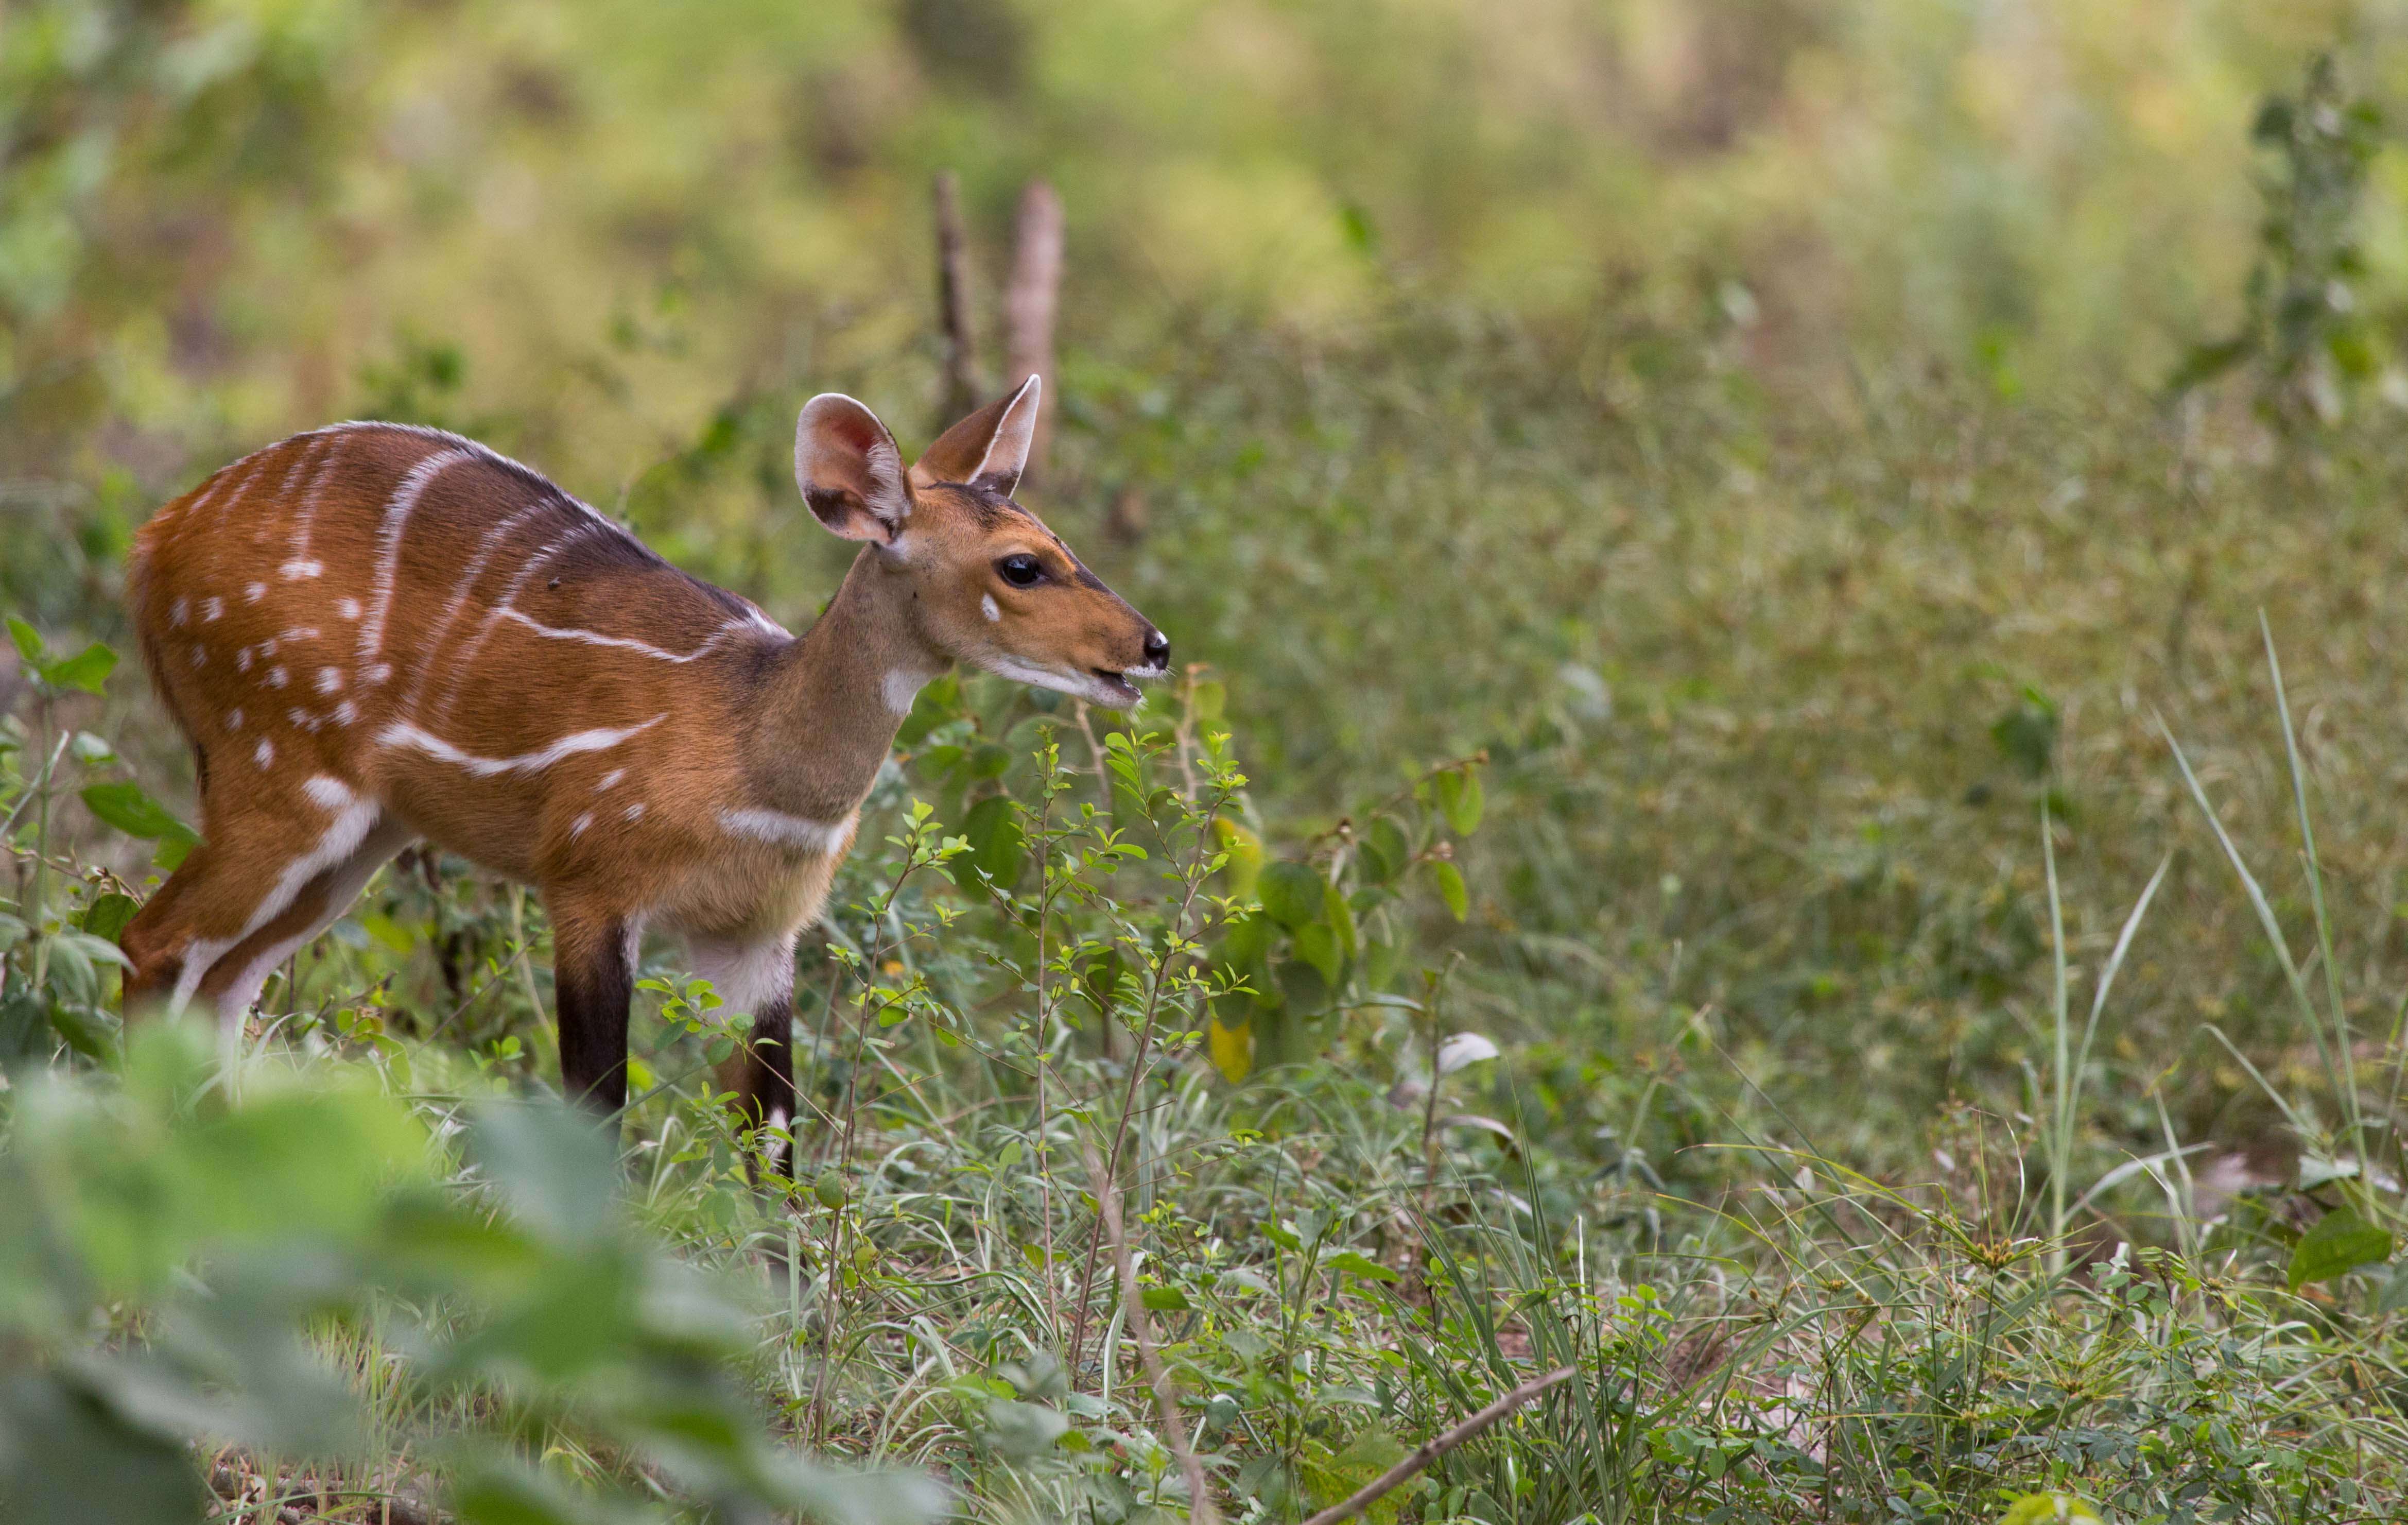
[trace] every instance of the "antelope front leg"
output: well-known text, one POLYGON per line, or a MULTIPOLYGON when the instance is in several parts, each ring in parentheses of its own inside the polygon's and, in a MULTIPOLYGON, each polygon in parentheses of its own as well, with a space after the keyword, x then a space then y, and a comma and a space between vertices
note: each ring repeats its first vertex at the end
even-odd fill
POLYGON ((554 964, 559 1045, 564 1090, 572 1099, 614 1120, 626 1102, 626 1066, 637 928, 622 916, 583 914, 555 905, 552 910, 555 948, 554 964))

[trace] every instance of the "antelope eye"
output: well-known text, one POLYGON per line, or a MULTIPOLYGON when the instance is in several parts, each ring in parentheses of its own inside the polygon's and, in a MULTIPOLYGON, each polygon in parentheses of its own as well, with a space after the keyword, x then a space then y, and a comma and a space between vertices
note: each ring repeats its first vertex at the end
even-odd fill
POLYGON ((1025 554, 1015 554, 1002 558, 996 564, 996 570, 1005 581, 1016 587, 1030 587, 1044 576, 1041 565, 1035 556, 1025 554))

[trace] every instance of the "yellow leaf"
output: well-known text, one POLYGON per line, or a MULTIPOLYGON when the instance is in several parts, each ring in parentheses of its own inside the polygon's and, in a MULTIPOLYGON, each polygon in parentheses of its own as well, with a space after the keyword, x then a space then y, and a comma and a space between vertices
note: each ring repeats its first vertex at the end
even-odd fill
POLYGON ((1242 1019, 1238 1027, 1226 1027, 1216 1014, 1208 1022, 1208 1048, 1211 1059, 1224 1078, 1233 1083, 1243 1079, 1252 1068, 1254 1054, 1254 1036, 1251 1029, 1251 1017, 1242 1019))

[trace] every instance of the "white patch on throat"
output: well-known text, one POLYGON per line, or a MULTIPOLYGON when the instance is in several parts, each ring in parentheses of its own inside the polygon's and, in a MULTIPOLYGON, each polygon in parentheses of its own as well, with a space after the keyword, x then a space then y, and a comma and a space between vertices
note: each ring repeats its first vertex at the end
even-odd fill
POLYGON ((990 622, 999 622, 1001 617, 999 607, 992 593, 982 595, 981 607, 985 618, 990 622))
POLYGON ((898 716, 908 714, 912 709, 918 693, 930 680, 930 675, 897 668, 886 673, 882 683, 882 696, 887 708, 898 716))

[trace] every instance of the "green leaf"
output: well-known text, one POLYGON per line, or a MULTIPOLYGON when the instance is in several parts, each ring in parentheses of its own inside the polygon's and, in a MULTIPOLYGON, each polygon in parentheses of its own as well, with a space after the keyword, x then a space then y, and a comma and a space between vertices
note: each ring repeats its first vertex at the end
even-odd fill
POLYGON ((1296 955, 1319 972, 1328 986, 1334 989, 1340 985, 1344 960, 1336 933, 1326 924, 1315 922, 1297 928, 1295 934, 1296 955))
POLYGON ((1400 1279, 1394 1269, 1373 1260, 1357 1251, 1346 1250, 1326 1257, 1323 1262, 1326 1266, 1367 1280, 1392 1283, 1400 1279))
POLYGON ((1457 922, 1467 921, 1469 907, 1468 890, 1460 871, 1452 862, 1440 859, 1431 859, 1427 865, 1440 897, 1457 922))
POLYGON ((1325 885, 1322 919, 1335 934, 1338 949, 1343 958, 1352 959, 1359 954, 1359 936, 1352 907, 1344 894, 1334 885, 1325 885))
POLYGON ((2102 1525, 2102 1517, 2098 1507, 2088 1500, 2078 1495, 2062 1492, 2043 1492, 2026 1495, 2014 1501, 2001 1519, 2000 1525, 2102 1525))
POLYGON ((1159 1312, 1186 1312, 1192 1306, 1181 1289, 1175 1287, 1158 1286, 1143 1288, 1141 1291, 1141 1301, 1148 1310, 1159 1312))
POLYGON ((996 887, 1008 890, 1018 881, 1025 859, 1025 838, 1019 813, 1009 797, 996 796, 981 800, 971 808, 961 830, 971 850, 947 866, 959 885, 971 893, 982 893, 982 880, 991 880, 996 887))
POLYGON ((2388 1230, 2369 1223, 2351 1208, 2342 1207, 2327 1214, 2304 1234, 2293 1251, 2287 1283, 2294 1292, 2306 1284, 2332 1280, 2358 1267, 2386 1259, 2393 1250, 2393 1238, 2388 1230))
POLYGON ((1323 901, 1323 880, 1309 865, 1285 860, 1265 867, 1257 887, 1267 914, 1281 926, 1293 930, 1313 920, 1321 912, 1323 901))
POLYGON ((12 616, 6 621, 7 628, 21 656, 28 667, 38 668, 43 659, 45 649, 41 637, 31 626, 22 619, 12 616))
POLYGON ((192 842, 199 839, 191 827, 153 799, 137 784, 128 781, 92 784, 81 791, 81 799, 95 817, 130 836, 146 840, 166 839, 192 842))
POLYGON ((115 942, 140 908, 131 896, 112 892, 98 897, 85 909, 81 920, 82 929, 91 935, 115 942))
POLYGON ((2408 1306, 2408 1259, 2404 1259, 2395 1266, 2377 1299, 2376 1311, 2378 1315, 2392 1313, 2408 1306))
POLYGON ((1383 883, 1404 871, 1412 858, 1411 843, 1400 825, 1393 817, 1382 816, 1373 821, 1360 843, 1363 860, 1374 881, 1383 883))
POLYGON ((56 688, 72 688, 94 695, 103 694, 106 680, 117 664, 117 654, 107 645, 95 642, 76 655, 40 668, 38 676, 56 688))
POLYGON ((1477 828, 1484 809, 1484 794, 1476 770, 1468 766, 1458 771, 1453 770, 1438 775, 1436 782, 1441 810, 1449 825, 1457 835, 1469 835, 1477 828))

